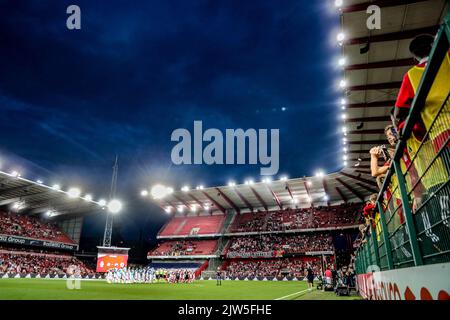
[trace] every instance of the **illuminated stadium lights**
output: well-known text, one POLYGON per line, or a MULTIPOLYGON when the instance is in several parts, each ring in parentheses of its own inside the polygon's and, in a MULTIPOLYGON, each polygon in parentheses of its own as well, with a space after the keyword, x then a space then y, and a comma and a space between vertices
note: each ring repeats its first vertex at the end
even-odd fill
POLYGON ((310 186, 312 186, 312 182, 311 181, 307 181, 307 185, 310 186))
POLYGON ((343 158, 344 161, 348 160, 348 156, 346 155, 344 155, 343 158))
POLYGON ((347 116, 344 112, 344 114, 341 114, 341 117, 344 121, 347 117, 347 116))
POLYGON ((328 201, 329 199, 328 195, 326 195, 323 197, 324 201, 328 201))
POLYGON ((229 188, 230 187, 234 187, 236 185, 234 181, 233 183, 232 181, 228 183, 229 188))
POLYGON ((343 150, 345 153, 348 151, 347 147, 344 147, 343 150))
POLYGON ((86 195, 85 195, 83 199, 87 201, 92 201, 93 198, 92 195, 88 194, 86 195))
POLYGON ((345 110, 346 108, 345 104, 344 106, 343 104, 341 107, 342 110, 345 110))
POLYGON ((342 132, 345 133, 347 132, 347 127, 343 126, 345 127, 342 127, 342 132))
POLYGON ((17 178, 18 177, 22 176, 21 175, 19 172, 14 170, 15 171, 12 171, 10 175, 17 178))
POLYGON ((287 179, 287 176, 283 176, 279 179, 282 181, 287 181, 288 177, 287 179))
POLYGON ((340 102, 342 106, 343 105, 346 105, 347 104, 347 100, 344 98, 342 98, 340 102))
POLYGON ((148 196, 148 191, 146 190, 142 190, 140 194, 142 194, 140 195, 144 197, 148 196))
POLYGON ((181 213, 185 210, 184 209, 183 206, 179 206, 177 209, 178 212, 181 213))
POLYGON ((187 192, 190 190, 189 186, 184 186, 180 189, 182 190, 180 191, 187 192))
POLYGON ((348 162, 347 164, 347 161, 344 161, 343 164, 345 166, 347 166, 348 162))
POLYGON ((198 190, 203 190, 204 189, 203 185, 200 185, 195 188, 198 190))
POLYGON ((39 179, 35 181, 37 182, 35 183, 42 184, 43 184, 43 181, 39 179))
POLYGON ((205 210, 208 211, 210 210, 210 205, 209 204, 205 204, 204 207, 205 210))
POLYGON ((295 204, 296 204, 300 201, 296 198, 294 198, 290 200, 292 201, 291 202, 295 204))
POLYGON ((341 88, 345 88, 347 85, 347 83, 345 79, 341 79, 339 83, 339 87, 341 88))
POLYGON ((172 190, 174 189, 166 187, 160 184, 156 184, 158 185, 153 186, 150 193, 154 199, 161 199, 170 194, 174 191, 172 190))
POLYGON ((26 206, 25 202, 23 201, 18 201, 14 203, 13 204, 11 208, 13 210, 17 212, 25 208, 26 206))
POLYGON ((54 184, 52 187, 52 189, 57 190, 59 191, 61 188, 59 184, 54 184))
POLYGON ((76 188, 70 188, 67 192, 67 193, 70 199, 71 198, 75 198, 79 197, 81 193, 80 189, 76 188))
POLYGON ((163 210, 167 213, 171 213, 172 209, 171 207, 167 207, 163 210))
POLYGON ((341 33, 338 33, 336 38, 339 44, 343 44, 342 43, 345 39, 345 34, 343 32, 339 32, 341 33))
POLYGON ((312 202, 312 198, 310 196, 306 196, 306 198, 308 202, 312 202))
POLYGON ((51 217, 55 216, 57 213, 55 210, 47 210, 45 213, 46 216, 50 218, 51 217))
POLYGON ((123 205, 122 205, 121 201, 120 201, 116 199, 112 199, 108 204, 108 209, 111 213, 115 214, 121 211, 123 205))
POLYGON ((346 65, 346 61, 347 62, 345 57, 343 57, 338 60, 338 65, 342 67, 346 65))
POLYGON ((247 180, 245 182, 246 185, 253 185, 254 183, 255 182, 251 179, 247 180))
POLYGON ((98 204, 102 207, 103 207, 107 204, 106 200, 102 199, 101 198, 98 202, 98 204))
POLYGON ((337 7, 338 8, 342 7, 343 3, 343 0, 335 0, 334 4, 336 8, 337 7))
POLYGON ((324 175, 324 172, 322 170, 318 170, 317 172, 316 170, 315 176, 320 178, 321 177, 325 176, 324 175))
POLYGON ((191 206, 191 212, 196 212, 197 210, 197 208, 195 204, 191 206))
POLYGON ((264 178, 262 181, 262 182, 267 184, 271 183, 272 179, 271 181, 271 178, 264 178))

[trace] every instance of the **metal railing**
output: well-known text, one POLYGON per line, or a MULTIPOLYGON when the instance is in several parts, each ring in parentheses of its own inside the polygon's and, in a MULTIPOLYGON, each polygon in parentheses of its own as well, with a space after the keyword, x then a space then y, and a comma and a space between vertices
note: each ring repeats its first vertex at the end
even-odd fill
POLYGON ((394 155, 377 198, 375 229, 372 225, 356 252, 355 268, 358 274, 367 273, 371 268, 385 270, 445 262, 450 262, 450 80, 449 71, 450 13, 449 11, 437 35, 424 72, 414 98, 410 111, 396 147, 394 155), (427 131, 423 137, 417 137, 415 127, 420 121, 427 131))

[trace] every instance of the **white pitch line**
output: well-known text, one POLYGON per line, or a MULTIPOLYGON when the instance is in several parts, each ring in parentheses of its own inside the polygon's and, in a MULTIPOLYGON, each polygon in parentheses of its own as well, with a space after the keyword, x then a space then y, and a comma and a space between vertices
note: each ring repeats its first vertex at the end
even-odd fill
POLYGON ((290 294, 279 298, 273 299, 276 300, 281 300, 288 297, 299 294, 309 291, 309 289, 306 289, 304 290, 290 294))

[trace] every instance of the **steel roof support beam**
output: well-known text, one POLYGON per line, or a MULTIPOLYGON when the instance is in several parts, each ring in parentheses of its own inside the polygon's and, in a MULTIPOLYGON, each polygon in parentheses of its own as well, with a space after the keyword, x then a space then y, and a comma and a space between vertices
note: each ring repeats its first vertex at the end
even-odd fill
POLYGON ((234 208, 234 210, 238 213, 240 213, 240 210, 238 206, 224 193, 220 190, 221 189, 217 187, 215 188, 224 199, 230 206, 234 208))
POLYGON ((352 45, 365 44, 369 42, 372 43, 398 40, 409 39, 413 38, 418 35, 426 33, 435 35, 438 30, 439 26, 430 26, 432 27, 427 27, 415 29, 401 31, 397 32, 374 35, 368 37, 352 38, 344 41, 343 45, 352 45))
POLYGON ((362 11, 366 11, 368 6, 372 5, 376 5, 380 7, 380 8, 385 7, 390 7, 394 6, 407 5, 412 3, 428 1, 429 0, 377 0, 373 1, 367 2, 341 7, 340 10, 341 12, 346 13, 362 11))
POLYGON ((339 178, 335 178, 336 180, 346 188, 352 193, 356 196, 362 201, 364 201, 364 196, 362 195, 348 184, 339 178))
POLYGON ((222 205, 215 200, 204 191, 202 191, 203 194, 213 203, 214 203, 215 206, 224 214, 226 214, 226 210, 222 207, 222 205))
POLYGON ((349 174, 345 172, 341 171, 340 173, 345 176, 358 181, 361 182, 368 184, 368 185, 377 186, 376 182, 372 180, 368 180, 360 177, 349 174))
POLYGON ((375 189, 361 183, 355 183, 359 186, 372 193, 374 193, 379 194, 377 193, 380 192, 375 189))
POLYGON ((372 90, 391 89, 399 89, 402 83, 403 82, 388 82, 384 83, 367 84, 363 85, 357 85, 346 87, 350 91, 361 91, 372 90))
POLYGON ((344 194, 340 189, 341 188, 335 187, 336 190, 344 202, 347 203, 347 199, 344 194))
POLYGON ((267 205, 259 194, 253 187, 249 186, 251 190, 255 196, 263 206, 266 211, 268 211, 268 207, 267 205))
POLYGON ((386 61, 382 61, 369 63, 357 64, 349 65, 344 68, 345 71, 358 70, 372 69, 383 68, 396 67, 411 66, 415 65, 415 59, 413 58, 407 58, 405 59, 392 60, 386 61))
POLYGON ((251 211, 252 213, 254 210, 253 206, 249 203, 249 202, 242 194, 237 188, 233 188, 236 193, 239 197, 251 211))
MULTIPOLYGON (((323 186, 325 193, 329 199, 329 192, 328 185, 325 178, 322 179, 323 186)), ((329 200, 327 200, 327 204, 329 207, 330 203, 329 200)))
POLYGON ((274 200, 281 210, 283 209, 283 207, 281 203, 281 202, 278 197, 269 185, 267 185, 268 190, 270 191, 272 195, 274 200))
POLYGON ((345 122, 371 122, 386 121, 391 121, 391 118, 388 116, 377 116, 373 117, 366 117, 354 118, 346 119, 345 122))
POLYGON ((386 100, 384 101, 378 101, 366 103, 355 103, 349 104, 345 107, 349 109, 364 108, 374 108, 381 107, 383 108, 388 107, 393 107, 396 101, 394 100, 386 100))

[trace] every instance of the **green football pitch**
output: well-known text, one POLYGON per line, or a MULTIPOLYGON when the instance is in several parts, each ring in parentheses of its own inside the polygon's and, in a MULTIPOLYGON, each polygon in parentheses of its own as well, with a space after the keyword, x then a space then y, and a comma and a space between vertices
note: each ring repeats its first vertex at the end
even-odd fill
POLYGON ((361 298, 354 293, 349 297, 338 297, 332 292, 323 292, 316 289, 308 291, 306 282, 286 281, 275 282, 269 281, 223 281, 221 286, 216 286, 216 282, 211 280, 197 281, 191 284, 169 284, 165 283, 143 284, 109 284, 101 280, 81 280, 78 290, 74 283, 63 280, 33 279, 0 279, 0 300, 123 300, 140 300, 144 299, 153 300, 254 300, 333 300, 338 299, 347 300, 361 298))

